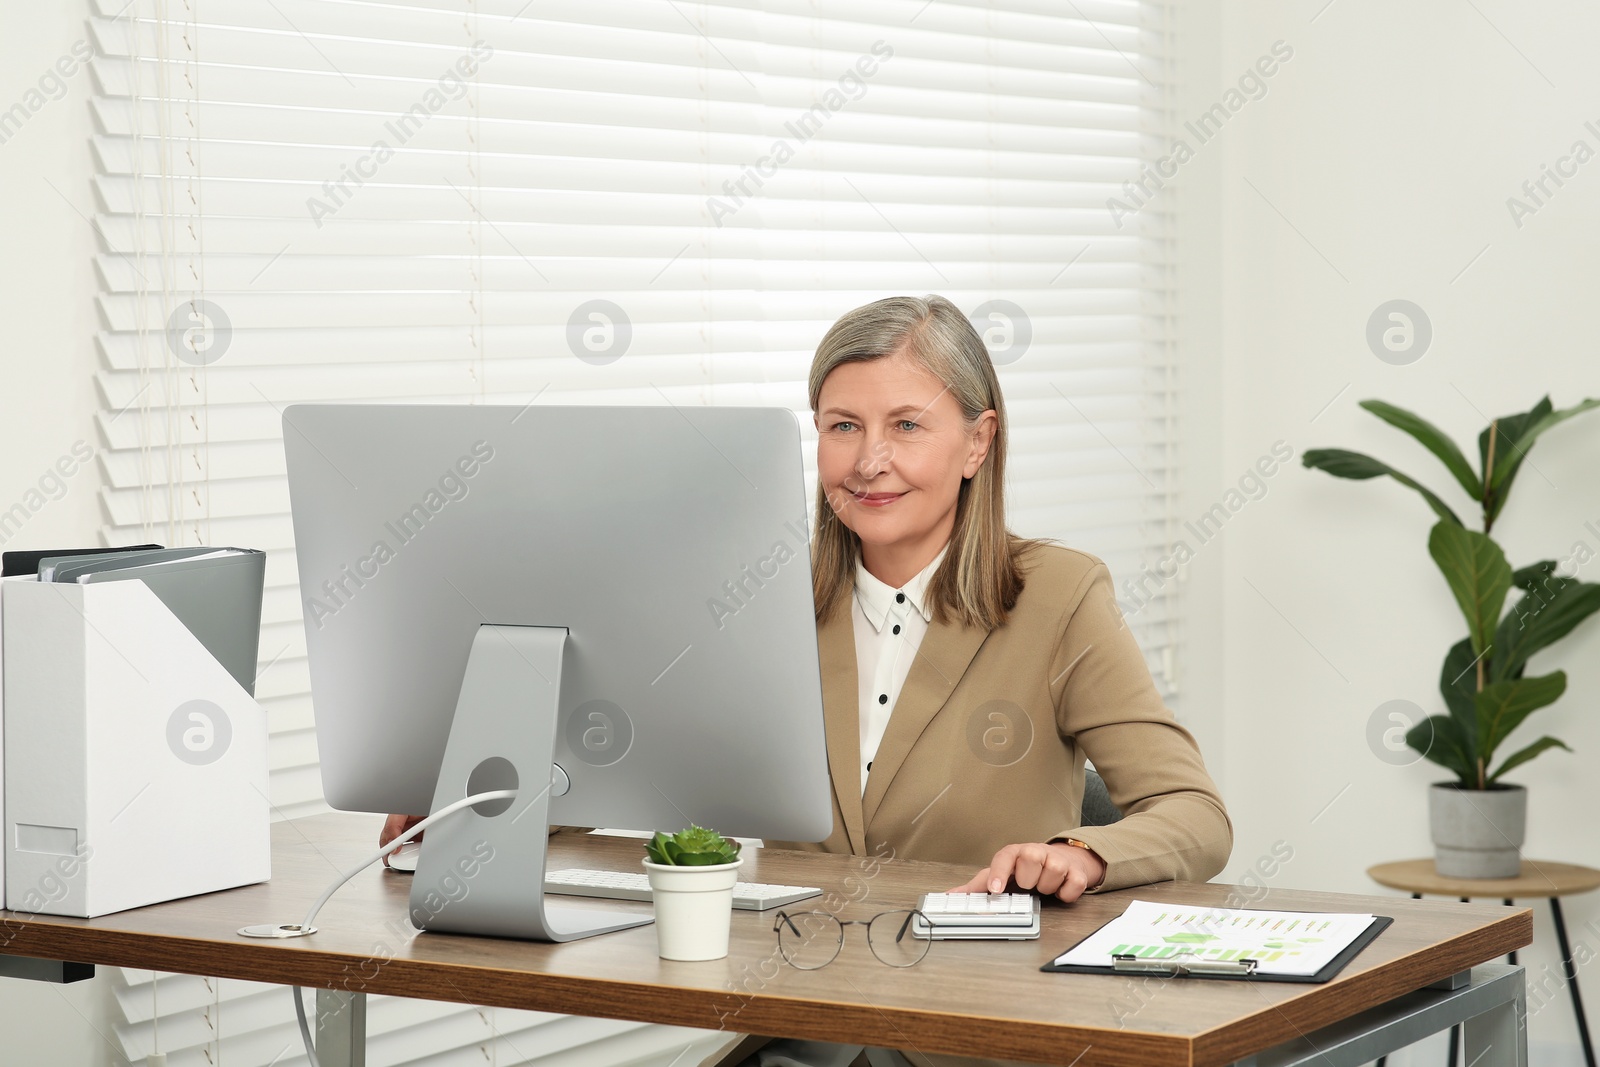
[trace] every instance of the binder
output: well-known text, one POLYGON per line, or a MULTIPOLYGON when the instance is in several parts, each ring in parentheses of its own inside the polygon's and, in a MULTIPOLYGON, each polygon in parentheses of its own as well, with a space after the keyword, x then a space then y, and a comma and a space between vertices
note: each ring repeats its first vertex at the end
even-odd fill
MULTIPOLYGON (((1346 965, 1393 923, 1393 917, 1374 915, 1370 924, 1348 945, 1318 971, 1307 975, 1289 975, 1260 972, 1254 959, 1220 961, 1203 959, 1192 953, 1157 959, 1150 959, 1127 955, 1109 956, 1105 966, 1047 963, 1040 968, 1042 972, 1133 975, 1315 984, 1326 983, 1338 975, 1346 965)), ((1118 920, 1114 919, 1057 955, 1058 959, 1118 920)))

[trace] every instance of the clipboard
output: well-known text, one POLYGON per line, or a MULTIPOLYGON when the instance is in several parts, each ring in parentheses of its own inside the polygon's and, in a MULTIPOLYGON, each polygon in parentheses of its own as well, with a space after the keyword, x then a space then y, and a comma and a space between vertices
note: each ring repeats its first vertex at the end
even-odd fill
MULTIPOLYGON (((1152 975, 1158 977, 1188 977, 1212 979, 1315 984, 1325 983, 1338 975, 1343 968, 1394 922, 1394 917, 1375 915, 1367 928, 1316 973, 1308 975, 1285 975, 1258 972, 1253 959, 1227 961, 1185 960, 1180 955, 1158 959, 1146 959, 1128 956, 1113 957, 1106 966, 1046 963, 1039 969, 1044 972, 1131 975, 1152 975)), ((1095 935, 1091 934, 1056 954, 1057 958, 1095 935)))

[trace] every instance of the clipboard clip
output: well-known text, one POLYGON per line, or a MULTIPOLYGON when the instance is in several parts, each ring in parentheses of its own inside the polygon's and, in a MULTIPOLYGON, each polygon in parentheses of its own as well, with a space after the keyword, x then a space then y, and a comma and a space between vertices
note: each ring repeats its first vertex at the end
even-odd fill
POLYGON ((1216 961, 1200 959, 1191 953, 1179 953, 1171 957, 1156 960, 1127 954, 1112 955, 1112 969, 1114 973, 1133 974, 1154 974, 1170 977, 1201 976, 1250 976, 1256 974, 1258 961, 1252 957, 1226 961, 1216 961))

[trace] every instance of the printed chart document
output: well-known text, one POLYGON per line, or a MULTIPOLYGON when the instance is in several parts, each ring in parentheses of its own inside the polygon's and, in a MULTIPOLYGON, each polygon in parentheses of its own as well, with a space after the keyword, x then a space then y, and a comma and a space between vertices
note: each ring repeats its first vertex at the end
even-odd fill
POLYGON ((1137 900, 1130 903, 1125 912, 1055 959, 1052 966, 1111 968, 1115 956, 1132 956, 1151 961, 1224 963, 1253 958, 1257 975, 1307 978, 1318 974, 1383 918, 1369 914, 1295 912, 1188 907, 1137 900))

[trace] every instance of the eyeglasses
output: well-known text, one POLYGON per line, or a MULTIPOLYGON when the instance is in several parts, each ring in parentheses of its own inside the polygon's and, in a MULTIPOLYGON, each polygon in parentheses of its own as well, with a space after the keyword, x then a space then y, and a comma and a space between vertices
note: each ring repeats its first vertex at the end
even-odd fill
POLYGON ((785 961, 798 969, 818 969, 832 962, 839 954, 847 925, 866 925, 869 948, 882 963, 897 967, 910 967, 924 959, 931 942, 926 938, 917 936, 913 928, 913 919, 918 917, 927 925, 927 917, 915 909, 883 911, 869 920, 841 920, 828 912, 812 911, 792 914, 780 910, 774 924, 780 953, 785 961))

